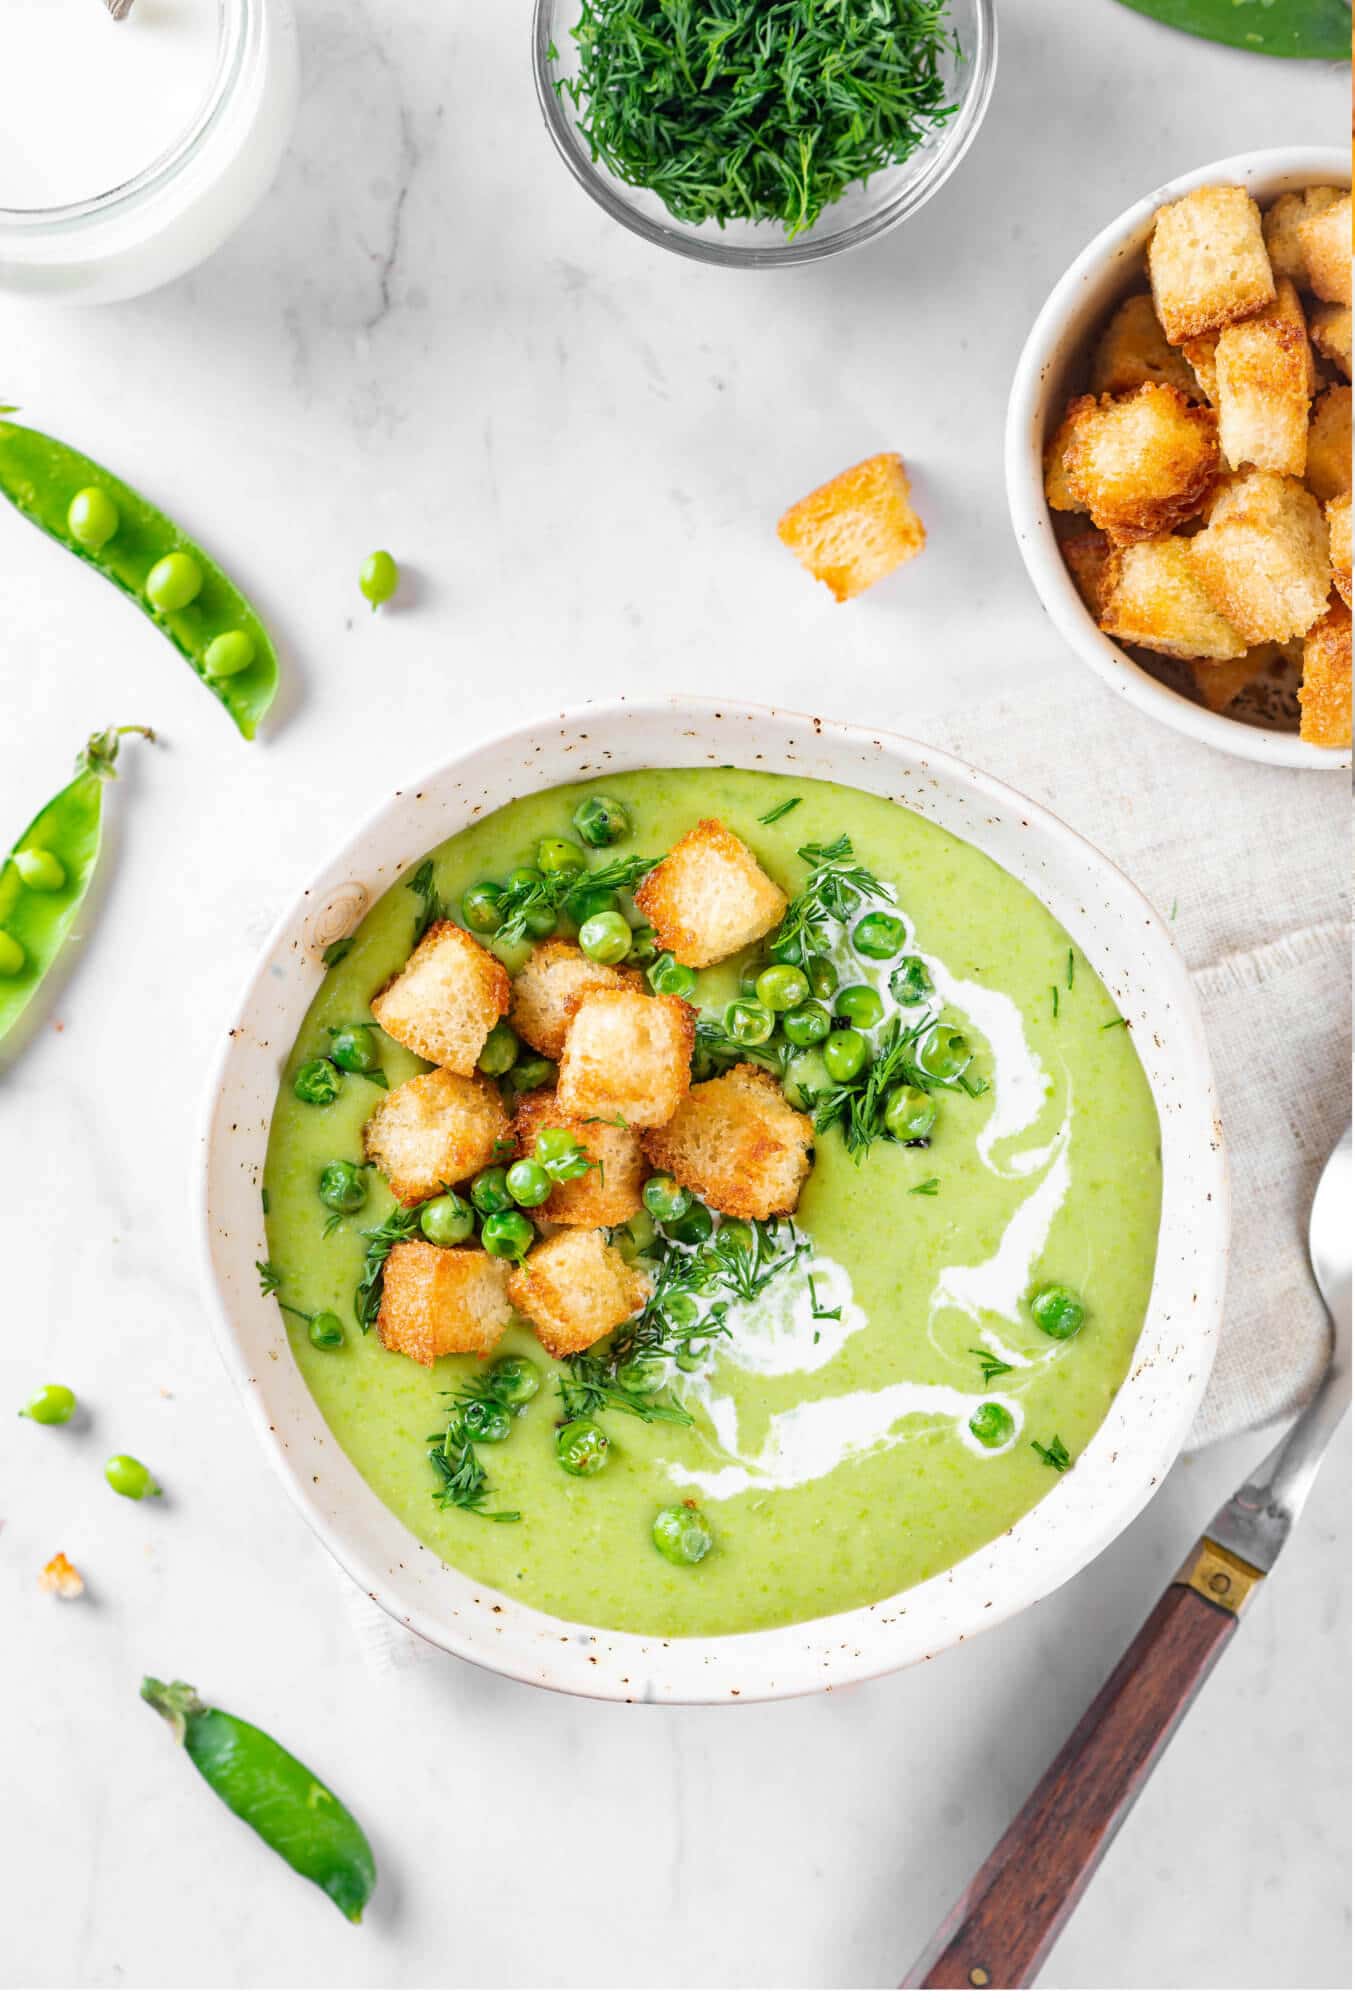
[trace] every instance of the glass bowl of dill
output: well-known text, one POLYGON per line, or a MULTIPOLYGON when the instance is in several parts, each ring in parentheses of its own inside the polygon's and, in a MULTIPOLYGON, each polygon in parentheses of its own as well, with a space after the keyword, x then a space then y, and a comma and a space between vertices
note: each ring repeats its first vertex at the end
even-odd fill
POLYGON ((690 258, 726 266, 769 267, 812 261, 866 242, 915 213, 955 170, 979 129, 991 95, 998 57, 994 0, 712 0, 536 0, 533 39, 537 91, 547 129, 571 175, 613 219, 655 244, 690 258))

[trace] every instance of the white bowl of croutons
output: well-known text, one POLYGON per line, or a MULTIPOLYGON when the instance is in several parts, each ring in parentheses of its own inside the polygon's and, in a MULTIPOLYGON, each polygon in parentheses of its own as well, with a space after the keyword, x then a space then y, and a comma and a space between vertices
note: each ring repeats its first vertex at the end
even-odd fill
POLYGON ((1153 191, 1100 232, 1056 285, 1029 336, 1015 374, 1006 429, 1006 473, 1012 521, 1029 574, 1048 613, 1069 643, 1110 685, 1148 714, 1220 750, 1265 762, 1317 769, 1351 762, 1350 502, 1351 240, 1349 155, 1338 148, 1282 148, 1216 161, 1153 191))

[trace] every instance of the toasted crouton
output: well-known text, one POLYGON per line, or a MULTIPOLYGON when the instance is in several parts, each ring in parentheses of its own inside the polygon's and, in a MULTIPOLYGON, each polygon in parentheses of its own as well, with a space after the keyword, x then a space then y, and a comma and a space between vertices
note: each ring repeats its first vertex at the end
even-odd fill
POLYGON ((372 1014, 387 1034, 424 1059, 465 1076, 471 1075, 488 1034, 509 1006, 510 986, 505 966, 469 933, 448 921, 433 923, 402 969, 372 1001, 372 1014))
POLYGON ((787 907, 787 896, 765 873, 748 847, 718 820, 705 818, 689 829, 635 891, 635 904, 654 928, 658 945, 690 968, 705 968, 728 957, 764 936, 779 923, 787 907))
POLYGON ((1140 646, 1181 659, 1207 658, 1213 660, 1240 658, 1246 649, 1244 640, 1210 600, 1193 571, 1185 538, 1166 536, 1113 551, 1105 567, 1100 620, 1101 628, 1124 643, 1140 646))
POLYGON ((1307 457, 1309 398, 1313 385, 1313 363, 1302 307, 1293 283, 1284 277, 1278 282, 1275 300, 1258 313, 1225 328, 1219 333, 1215 357, 1219 441, 1228 464, 1235 468, 1247 464, 1302 477, 1307 457))
POLYGON ((1046 444, 1044 456, 1044 483, 1046 499, 1052 509, 1076 513, 1085 513, 1084 503, 1072 493, 1067 476, 1067 453, 1077 421, 1093 399, 1082 397, 1070 402, 1059 424, 1046 444))
POLYGON ((1330 557, 1334 585, 1347 605, 1351 605, 1351 495, 1349 491, 1329 500, 1325 510, 1328 525, 1330 557))
POLYGON ((1350 307, 1323 303, 1315 306, 1309 316, 1309 333, 1314 346, 1325 359, 1339 367, 1349 381, 1352 374, 1352 312, 1350 307))
POLYGON ((1184 355, 1168 343, 1155 314, 1151 292, 1141 292, 1126 298, 1114 312, 1098 342, 1092 363, 1091 388, 1094 396, 1126 394, 1148 383, 1163 383, 1176 388, 1190 400, 1199 400, 1201 391, 1197 378, 1184 355))
POLYGON ((665 1127, 644 1134, 644 1145, 653 1163, 724 1214, 747 1219, 760 1219, 792 1213, 811 1167, 814 1131, 811 1119, 789 1106, 776 1081, 761 1066, 740 1063, 723 1075, 694 1087, 665 1127))
POLYGON ((445 1069, 430 1071, 390 1090, 366 1125, 363 1137, 366 1156, 380 1168, 397 1200, 407 1205, 429 1198, 443 1188, 468 1178, 511 1153, 511 1129, 498 1090, 484 1078, 467 1078, 445 1069))
POLYGON ((1081 399, 1063 460, 1069 489, 1091 515, 1094 523, 1119 544, 1149 538, 1181 524, 1195 514, 1219 467, 1216 419, 1212 411, 1190 404, 1177 388, 1149 384, 1123 398, 1081 399))
POLYGON ((534 1219, 588 1228, 613 1227, 625 1221, 640 1208, 648 1165, 635 1130, 606 1120, 574 1120, 560 1108, 553 1092, 544 1090, 528 1093, 519 1100, 515 1120, 518 1156, 531 1156, 538 1133, 547 1126, 567 1131, 594 1166, 579 1177, 554 1184, 547 1200, 532 1212, 534 1219))
POLYGON ((1352 389, 1347 385, 1333 385, 1324 390, 1313 403, 1307 441, 1306 485, 1324 503, 1350 490, 1352 477, 1352 389))
POLYGON ((1302 290, 1312 289, 1306 251, 1299 230, 1299 224, 1341 200, 1341 190, 1332 187, 1314 186, 1281 195, 1263 215, 1263 236, 1273 273, 1277 281, 1282 277, 1288 278, 1302 290))
MULTIPOLYGON (((1208 525, 1186 543, 1193 572, 1214 606, 1248 644, 1287 639, 1305 632, 1322 613, 1331 586, 1326 525, 1316 499, 1294 479, 1266 471, 1252 471, 1232 483, 1214 507, 1208 525)), ((1224 658, 1228 649, 1206 647, 1195 650, 1224 658)))
POLYGON ((428 1368, 444 1354, 486 1354, 496 1345, 511 1318, 505 1261, 476 1248, 443 1248, 412 1239, 393 1245, 385 1260, 381 1303, 376 1324, 383 1344, 428 1368))
POLYGON ((1234 185, 1199 188, 1157 211, 1148 251, 1149 274, 1158 318, 1169 341, 1176 345, 1250 315, 1274 298, 1274 282, 1263 238, 1259 208, 1245 189, 1234 185))
POLYGON ((1350 748, 1352 739, 1352 676, 1351 613, 1348 606, 1335 598, 1326 612, 1306 634, 1303 653, 1303 678, 1298 695, 1301 706, 1300 737, 1306 742, 1329 748, 1350 748))
POLYGON ((1088 610, 1099 620, 1103 603, 1107 564, 1111 551, 1111 543, 1099 530, 1092 531, 1066 537, 1060 545, 1062 555, 1082 599, 1088 610))
POLYGON ((592 1346, 641 1310, 650 1291, 646 1279, 594 1230, 570 1228, 537 1245, 508 1278, 508 1296, 516 1311, 533 1322, 539 1343, 553 1356, 559 1359, 592 1346))
POLYGON ((1308 286, 1320 299, 1350 307, 1352 302, 1352 207, 1350 194, 1344 194, 1337 201, 1303 217, 1296 227, 1306 260, 1308 286))
POLYGON ((1211 405, 1217 406, 1218 398, 1216 356, 1219 334, 1211 332, 1186 341, 1182 345, 1182 351, 1205 397, 1211 405))
POLYGON ((814 577, 825 583, 840 603, 856 596, 920 553, 927 539, 922 522, 909 504, 910 482, 898 453, 881 453, 840 474, 787 510, 778 524, 778 535, 814 577))
POLYGON ((1239 659, 1217 660, 1201 659, 1188 662, 1198 692, 1205 705, 1216 712, 1226 711, 1238 695, 1260 677, 1272 674, 1284 658, 1284 649, 1271 642, 1261 646, 1251 648, 1239 659))
POLYGON ((41 1570, 38 1577, 39 1587, 45 1592, 61 1600, 72 1600, 82 1595, 85 1590, 84 1579, 75 1565, 71 1563, 64 1552, 58 1552, 41 1570))
POLYGON ((584 991, 593 988, 644 990, 643 976, 629 967, 604 965, 588 959, 578 946, 563 939, 551 938, 534 946, 528 958, 513 979, 509 1020, 516 1033, 536 1051, 557 1063, 562 1052, 572 1003, 584 991))
POLYGON ((583 993, 574 1003, 559 1068, 556 1093, 560 1106, 573 1118, 622 1116, 631 1127, 666 1123, 689 1088, 696 1012, 676 996, 593 989, 583 993))

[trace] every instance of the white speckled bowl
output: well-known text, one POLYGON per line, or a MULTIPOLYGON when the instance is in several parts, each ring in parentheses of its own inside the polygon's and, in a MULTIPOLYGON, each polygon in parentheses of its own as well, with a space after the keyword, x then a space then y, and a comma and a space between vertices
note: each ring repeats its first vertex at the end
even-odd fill
POLYGON ((1227 1176, 1203 1026, 1186 972, 1159 918, 1124 876, 1052 815, 959 761, 906 739, 795 714, 678 696, 645 705, 609 704, 549 718, 467 751, 387 801, 301 893, 270 941, 227 1032, 203 1117, 198 1204, 207 1284, 227 1365, 244 1396, 267 1456, 318 1535, 372 1600, 435 1644, 529 1683, 621 1701, 746 1701, 827 1689, 918 1661, 1034 1603, 1083 1567, 1136 1515, 1165 1475, 1181 1446, 1209 1376, 1223 1292, 1228 1222, 1227 1176), (379 1502, 329 1436, 291 1355, 275 1305, 260 1296, 254 1263, 265 1252, 258 1191, 278 1077, 321 974, 319 950, 351 925, 364 890, 375 899, 434 844, 511 797, 569 780, 645 767, 731 764, 829 779, 892 798, 981 848, 1034 891, 1072 934, 1130 1022, 1162 1120, 1164 1214, 1150 1307, 1129 1374, 1099 1431, 1071 1471, 1008 1533, 944 1574, 873 1606, 793 1626, 733 1637, 666 1639, 568 1625, 492 1592, 442 1563, 379 1502))
POLYGON ((1126 293, 1146 287, 1144 257, 1156 208, 1198 187, 1222 182, 1243 185, 1263 204, 1291 189, 1317 183, 1350 187, 1350 153, 1335 147, 1286 147, 1220 159, 1155 189, 1109 224, 1083 251, 1054 288, 1028 336, 1014 376, 1007 414, 1005 454, 1009 508, 1020 551, 1042 605, 1065 640, 1112 688, 1150 716, 1214 748, 1257 761, 1303 768, 1349 767, 1352 753, 1303 743, 1295 732, 1257 726, 1208 710, 1154 677, 1099 627, 1083 603, 1060 552, 1043 486, 1043 449, 1071 394, 1083 389, 1090 347, 1106 316, 1126 293))

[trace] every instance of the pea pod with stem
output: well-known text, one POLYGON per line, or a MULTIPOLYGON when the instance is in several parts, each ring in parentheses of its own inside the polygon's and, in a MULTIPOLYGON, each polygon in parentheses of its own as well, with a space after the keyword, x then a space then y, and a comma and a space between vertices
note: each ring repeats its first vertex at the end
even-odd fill
POLYGON ((123 481, 75 449, 43 433, 9 422, 0 408, 0 491, 26 518, 132 598, 170 640, 225 707, 243 736, 252 739, 276 692, 279 674, 275 649, 257 612, 221 568, 161 511, 123 481))
POLYGON ((114 776, 120 737, 133 732, 154 741, 151 729, 133 725, 92 735, 77 762, 75 776, 31 821, 0 866, 0 1042, 14 1026, 50 971, 70 931, 93 876, 101 846, 104 781, 114 776))
POLYGON ((1194 35, 1259 54, 1289 58, 1349 61, 1351 52, 1351 15, 1349 0, 1286 0, 1274 7, 1269 0, 1121 0, 1123 4, 1155 20, 1194 35))
POLYGON ((370 1845, 354 1817, 314 1774, 263 1730, 203 1702, 191 1685, 146 1677, 141 1683, 141 1697, 167 1721, 194 1766, 220 1799, 298 1873, 321 1888, 349 1920, 358 1924, 376 1883, 376 1868, 370 1845))

